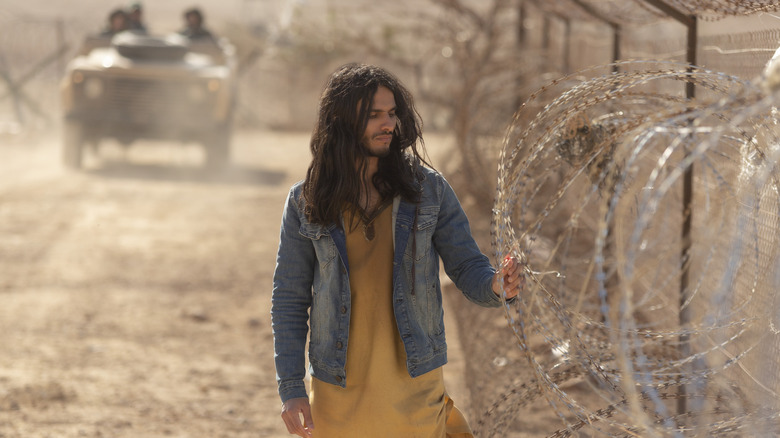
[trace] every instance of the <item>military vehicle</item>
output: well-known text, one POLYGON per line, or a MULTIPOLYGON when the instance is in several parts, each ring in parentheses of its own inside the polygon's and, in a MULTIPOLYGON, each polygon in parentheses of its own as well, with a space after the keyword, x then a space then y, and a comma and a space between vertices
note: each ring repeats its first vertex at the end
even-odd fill
POLYGON ((128 32, 122 32, 110 38, 91 37, 86 40, 79 53, 68 65, 61 87, 64 114, 63 127, 63 161, 68 168, 82 168, 87 147, 97 154, 101 140, 111 138, 128 147, 136 140, 145 139, 201 143, 204 148, 205 166, 220 167, 229 163, 231 132, 235 98, 235 57, 233 48, 223 40, 196 42, 179 35, 153 36, 128 32))

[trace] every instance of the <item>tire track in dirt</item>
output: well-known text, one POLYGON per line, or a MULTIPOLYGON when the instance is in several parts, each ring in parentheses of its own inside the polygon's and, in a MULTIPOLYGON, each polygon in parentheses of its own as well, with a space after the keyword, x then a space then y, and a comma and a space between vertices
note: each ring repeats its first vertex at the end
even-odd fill
POLYGON ((24 187, 0 188, 0 290, 11 290, 21 286, 28 287, 37 283, 50 280, 47 271, 49 255, 69 233, 75 225, 80 211, 84 208, 83 192, 85 187, 83 179, 58 176, 26 184, 24 187))

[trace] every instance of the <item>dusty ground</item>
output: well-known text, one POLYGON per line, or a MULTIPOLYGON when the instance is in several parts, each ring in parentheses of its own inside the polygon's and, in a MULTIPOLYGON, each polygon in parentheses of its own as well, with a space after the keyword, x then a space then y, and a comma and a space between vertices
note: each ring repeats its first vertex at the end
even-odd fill
POLYGON ((57 139, 5 138, 1 145, 0 177, 0 437, 161 436, 202 437, 285 436, 277 416, 279 403, 275 390, 269 315, 271 279, 282 203, 290 184, 303 176, 307 135, 261 133, 238 133, 236 140, 236 164, 225 174, 207 175, 199 170, 200 150, 163 145, 157 150, 146 144, 124 156, 118 148, 106 150, 106 158, 79 174, 61 169, 57 139))
MULTIPOLYGON (((288 437, 278 416, 269 315, 271 282, 282 205, 290 184, 302 178, 308 161, 307 133, 259 132, 238 132, 234 142, 234 164, 225 172, 211 176, 200 169, 201 151, 196 147, 143 142, 125 153, 115 144, 102 148, 100 159, 90 159, 84 172, 65 171, 60 164, 59 142, 55 135, 6 136, 0 144, 0 343, 0 437, 288 437)), ((465 366, 457 336, 460 323, 447 320, 452 354, 447 376, 453 395, 467 412, 472 410, 463 377, 465 366)), ((429 138, 426 145, 435 154, 445 142, 429 138)), ((493 333, 509 333, 499 327, 493 333)))

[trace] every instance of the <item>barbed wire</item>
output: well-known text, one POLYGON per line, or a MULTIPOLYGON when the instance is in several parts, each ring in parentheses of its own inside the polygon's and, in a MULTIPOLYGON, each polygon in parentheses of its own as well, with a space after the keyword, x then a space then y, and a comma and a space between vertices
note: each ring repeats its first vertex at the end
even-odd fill
POLYGON ((531 96, 508 129, 501 156, 493 224, 493 242, 497 257, 511 252, 524 262, 528 286, 518 301, 506 305, 507 320, 536 376, 536 385, 566 426, 558 436, 566 435, 585 427, 610 435, 675 436, 694 434, 714 435, 759 430, 767 423, 777 424, 776 408, 759 415, 756 407, 777 406, 780 389, 776 365, 780 350, 778 326, 775 267, 780 241, 777 163, 779 145, 773 96, 755 82, 678 63, 633 61, 613 64, 620 71, 578 81, 591 75, 585 71, 554 81, 531 96), (597 400, 582 400, 563 390, 550 372, 551 364, 538 360, 529 347, 529 335, 542 335, 550 351, 555 351, 582 376, 597 400), (687 99, 682 92, 688 83, 708 92, 698 100, 687 99), (555 96, 536 114, 525 112, 536 100, 555 96), (685 175, 693 174, 692 189, 686 201, 685 175), (691 223, 691 232, 684 234, 684 223, 691 223))

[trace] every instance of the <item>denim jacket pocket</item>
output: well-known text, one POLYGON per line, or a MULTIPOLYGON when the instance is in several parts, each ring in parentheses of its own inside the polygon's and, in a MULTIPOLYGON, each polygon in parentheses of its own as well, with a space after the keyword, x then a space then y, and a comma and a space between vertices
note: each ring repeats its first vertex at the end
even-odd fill
POLYGON ((424 206, 419 208, 416 227, 414 231, 415 235, 415 253, 414 257, 416 263, 423 259, 430 256, 431 244, 433 235, 437 221, 438 215, 438 208, 433 206, 424 206))
POLYGON ((335 244, 327 229, 319 225, 315 225, 304 221, 299 228, 299 233, 303 236, 311 240, 317 256, 317 260, 319 263, 321 272, 325 272, 336 257, 337 251, 335 244))

